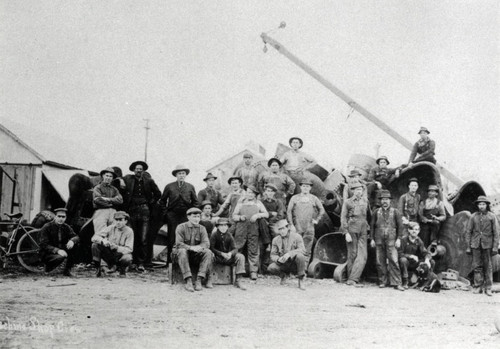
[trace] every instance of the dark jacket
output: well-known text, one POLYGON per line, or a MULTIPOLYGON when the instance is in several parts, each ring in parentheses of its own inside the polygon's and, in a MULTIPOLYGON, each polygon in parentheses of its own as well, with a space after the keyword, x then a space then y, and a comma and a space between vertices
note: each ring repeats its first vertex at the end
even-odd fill
MULTIPOLYGON (((160 198, 161 193, 158 187, 153 179, 143 176, 144 189, 144 193, 148 206, 150 206, 160 198)), ((135 175, 130 174, 123 177, 123 179, 126 185, 124 196, 124 206, 126 210, 130 209, 132 205, 132 197, 136 181, 135 179, 135 175)))
POLYGON ((467 246, 474 249, 478 248, 498 250, 499 238, 499 232, 497 219, 493 213, 488 211, 484 214, 476 211, 471 217, 468 222, 466 229, 465 239, 467 246))
POLYGON ((232 236, 229 232, 222 234, 218 229, 210 238, 210 248, 216 257, 221 257, 221 253, 231 253, 232 257, 234 257, 238 251, 235 246, 234 238, 232 236))
POLYGON ((66 245, 71 239, 76 245, 80 240, 80 239, 69 225, 65 223, 61 225, 56 224, 54 220, 44 225, 40 231, 40 255, 45 256, 51 254, 55 254, 61 249, 66 250, 66 245))
POLYGON ((386 241, 394 243, 397 239, 401 237, 403 230, 402 217, 398 210, 390 206, 386 211, 381 207, 376 209, 372 215, 371 224, 370 234, 372 239, 374 239, 376 244, 383 244, 383 238, 386 237, 387 239, 386 241))

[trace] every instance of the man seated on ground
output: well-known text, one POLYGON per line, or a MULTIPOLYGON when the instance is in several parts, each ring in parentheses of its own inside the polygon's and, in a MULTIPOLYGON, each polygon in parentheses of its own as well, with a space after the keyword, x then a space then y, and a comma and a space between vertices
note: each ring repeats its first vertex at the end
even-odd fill
POLYGON ((69 225, 65 223, 67 210, 64 208, 59 208, 54 210, 55 214, 54 220, 45 224, 40 231, 40 256, 45 265, 45 271, 49 272, 57 267, 66 260, 66 264, 63 273, 66 276, 72 276, 71 271, 75 258, 74 247, 79 241, 79 237, 75 234, 73 230, 69 225))
POLYGON ((197 208, 191 208, 186 211, 188 222, 182 223, 177 226, 175 244, 172 255, 173 260, 177 262, 179 266, 184 279, 186 283, 185 288, 188 292, 202 291, 202 283, 203 279, 207 279, 206 288, 213 288, 209 272, 212 266, 213 254, 209 248, 209 241, 207 232, 204 226, 200 225, 201 215, 201 210, 197 208), (198 271, 194 289, 193 288, 191 266, 198 267, 198 271))
POLYGON ((236 279, 234 283, 234 286, 243 290, 247 290, 241 283, 241 279, 245 271, 245 258, 238 250, 235 246, 234 238, 227 232, 230 225, 228 218, 220 218, 216 224, 217 230, 210 236, 210 248, 215 256, 215 263, 226 265, 234 266, 235 268, 236 279))
POLYGON ((409 222, 408 227, 408 236, 401 237, 401 242, 398 251, 399 265, 401 272, 402 280, 402 284, 405 289, 408 289, 409 281, 409 272, 415 272, 419 264, 424 261, 429 263, 430 269, 433 269, 434 263, 430 254, 425 247, 423 241, 418 236, 420 232, 420 227, 418 223, 414 222, 409 222))
POLYGON ((298 278, 298 288, 305 291, 303 281, 305 274, 307 262, 305 254, 305 249, 303 239, 299 234, 290 231, 287 221, 284 219, 277 222, 275 226, 278 234, 272 241, 271 256, 272 263, 268 266, 268 272, 272 274, 279 274, 281 278, 280 284, 284 286, 287 273, 296 273, 298 278))
POLYGON ((92 242, 92 249, 93 263, 96 269, 96 276, 99 277, 102 275, 101 266, 101 258, 107 263, 109 268, 108 273, 112 273, 116 271, 118 267, 121 276, 126 276, 126 271, 132 261, 132 255, 134 244, 134 234, 131 228, 126 225, 129 219, 129 215, 123 211, 118 211, 114 213, 114 223, 95 233, 91 240, 92 242))

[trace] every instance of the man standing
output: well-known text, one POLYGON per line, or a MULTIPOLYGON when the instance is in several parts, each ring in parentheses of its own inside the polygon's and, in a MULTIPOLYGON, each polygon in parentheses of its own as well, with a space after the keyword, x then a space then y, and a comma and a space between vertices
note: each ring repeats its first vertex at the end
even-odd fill
POLYGON ((270 217, 262 202, 256 199, 258 192, 254 186, 247 186, 246 197, 239 201, 234 210, 233 215, 233 219, 235 223, 235 243, 238 250, 242 250, 246 245, 251 280, 256 280, 259 266, 259 225, 257 220, 261 218, 266 218, 270 217))
POLYGON ((118 265, 119 271, 121 276, 126 276, 126 269, 132 262, 132 254, 134 246, 134 233, 130 227, 126 226, 130 215, 123 211, 117 211, 114 215, 114 224, 106 227, 99 232, 96 232, 92 238, 92 249, 93 263, 96 268, 96 276, 99 277, 102 275, 101 266, 101 257, 107 264, 110 269, 109 273, 115 272, 118 265))
POLYGON ((93 205, 95 209, 93 216, 94 233, 100 231, 113 222, 113 216, 116 211, 116 207, 123 204, 123 198, 116 187, 110 184, 117 175, 111 166, 99 172, 102 178, 102 182, 94 187, 93 192, 93 205))
POLYGON ((486 295, 492 296, 491 290, 493 277, 492 274, 492 261, 491 257, 498 254, 499 242, 499 231, 498 222, 494 214, 489 211, 490 201, 484 196, 479 196, 475 203, 479 209, 471 217, 467 225, 465 239, 467 246, 466 253, 472 256, 472 263, 474 271, 474 293, 481 293, 483 288, 486 295))
POLYGON ((147 171, 148 167, 147 163, 140 161, 135 161, 130 165, 129 170, 135 173, 132 175, 126 175, 124 178, 126 189, 124 203, 125 209, 130 215, 130 224, 134 233, 134 249, 133 253, 134 261, 138 266, 137 271, 144 272, 144 265, 148 252, 149 233, 151 212, 152 207, 162 195, 153 179, 144 175, 144 171, 147 171))
POLYGON ((202 180, 206 183, 207 187, 203 189, 198 192, 198 201, 201 202, 208 200, 211 202, 213 210, 217 210, 220 204, 224 202, 222 195, 219 191, 215 189, 215 180, 218 178, 211 173, 208 173, 206 177, 202 180))
POLYGON ((283 206, 286 207, 287 197, 292 196, 295 191, 296 185, 292 178, 286 174, 279 171, 281 170, 282 164, 280 160, 276 158, 271 158, 268 162, 269 171, 264 173, 260 176, 259 183, 259 188, 258 188, 261 193, 264 193, 267 184, 272 184, 276 187, 276 191, 275 198, 283 203, 283 206))
POLYGON ((360 285, 359 281, 367 260, 367 237, 368 219, 370 215, 370 207, 367 199, 363 195, 363 184, 356 182, 349 188, 354 192, 352 197, 344 201, 341 213, 341 230, 345 236, 347 244, 347 271, 348 279, 346 285, 360 285))
POLYGON ((202 210, 200 224, 202 225, 206 228, 209 238, 209 240, 214 229, 214 223, 215 219, 213 218, 212 209, 212 202, 208 200, 204 200, 206 201, 201 202, 200 209, 202 210))
POLYGON ((420 196, 417 192, 419 185, 417 178, 409 178, 408 185, 409 191, 401 196, 398 203, 398 209, 402 215, 402 220, 404 225, 408 226, 409 222, 417 222, 418 218, 419 205, 421 200, 420 196))
POLYGON ((272 241, 271 256, 272 263, 268 266, 268 272, 272 274, 279 274, 281 278, 281 285, 285 285, 286 275, 288 273, 296 273, 298 278, 298 287, 302 290, 306 290, 303 284, 307 263, 307 258, 305 255, 305 249, 302 237, 298 234, 290 231, 287 221, 283 219, 276 223, 276 227, 278 234, 272 241))
POLYGON ((238 168, 234 172, 234 176, 241 177, 243 181, 243 185, 246 186, 250 185, 257 186, 258 176, 259 174, 255 167, 253 163, 253 155, 247 152, 243 155, 244 165, 238 168))
POLYGON ((301 193, 294 195, 290 200, 287 211, 287 217, 293 229, 302 237, 305 246, 306 268, 309 263, 313 243, 315 235, 315 226, 325 213, 325 211, 322 204, 318 198, 310 193, 312 186, 312 182, 307 179, 303 179, 299 181, 301 193))
POLYGON ((368 197, 367 192, 367 185, 366 181, 362 179, 362 174, 359 170, 355 169, 352 169, 349 174, 347 182, 343 190, 343 199, 344 201, 353 196, 352 186, 355 184, 359 183, 362 185, 363 191, 363 196, 368 197))
POLYGON ((428 198, 420 203, 419 208, 419 215, 421 223, 421 231, 420 236, 422 240, 427 247, 432 243, 438 243, 439 237, 439 231, 441 223, 446 219, 446 214, 443 202, 437 198, 439 190, 438 185, 429 185, 428 190, 428 198))
POLYGON ((418 236, 420 232, 420 227, 418 223, 414 222, 409 222, 408 227, 408 236, 404 236, 401 240, 400 248, 398 248, 399 264, 402 276, 402 284, 405 289, 408 289, 409 271, 415 272, 421 262, 427 262, 432 270, 434 264, 431 255, 425 247, 423 242, 418 236))
POLYGON ((186 213, 190 208, 198 206, 199 204, 195 190, 193 185, 185 181, 186 177, 190 172, 190 170, 183 166, 179 165, 172 171, 172 174, 177 180, 166 185, 159 202, 162 207, 166 207, 166 218, 168 227, 167 244, 168 258, 167 263, 171 261, 171 253, 176 237, 176 229, 179 224, 187 221, 186 213))
POLYGON ((212 267, 213 255, 209 248, 209 239, 205 227, 199 224, 201 217, 201 211, 197 208, 191 208, 186 211, 188 222, 179 224, 176 229, 176 241, 173 253, 174 259, 176 259, 186 284, 185 289, 190 292, 202 290, 202 281, 207 278, 206 288, 212 288, 213 286, 208 275, 212 267), (199 266, 194 289, 193 290, 192 274, 190 265, 195 265, 199 266))
POLYGON ((408 166, 412 166, 414 163, 418 162, 427 161, 435 164, 436 160, 434 156, 435 154, 435 142, 429 138, 430 131, 426 127, 421 127, 419 131, 420 139, 414 145, 408 162, 408 166))
POLYGON ((72 276, 71 269, 75 261, 74 247, 79 241, 79 237, 75 234, 73 230, 69 225, 65 223, 67 212, 66 208, 59 208, 54 210, 55 214, 54 220, 45 224, 40 231, 40 255, 41 259, 45 264, 45 271, 50 272, 66 260, 66 264, 62 275, 68 276, 72 276))
POLYGON ((401 291, 405 290, 401 284, 401 275, 398 263, 398 254, 396 249, 400 247, 400 236, 402 236, 403 226, 401 216, 398 210, 391 206, 391 195, 389 191, 385 190, 380 192, 381 207, 374 210, 371 221, 371 244, 372 248, 376 248, 376 263, 379 281, 379 287, 383 288, 389 285, 401 291))
POLYGON ((234 266, 236 278, 234 284, 234 286, 243 290, 247 289, 242 285, 241 280, 242 277, 245 273, 245 258, 238 250, 235 246, 234 240, 231 234, 227 233, 230 223, 227 218, 220 218, 216 224, 217 229, 210 238, 210 248, 215 257, 215 263, 226 265, 234 266))
POLYGON ((232 221, 232 216, 235 208, 239 200, 243 198, 246 192, 242 187, 243 181, 241 177, 231 177, 228 179, 228 183, 231 187, 231 191, 226 198, 223 204, 220 206, 218 211, 213 216, 219 216, 227 209, 229 209, 228 218, 232 221))

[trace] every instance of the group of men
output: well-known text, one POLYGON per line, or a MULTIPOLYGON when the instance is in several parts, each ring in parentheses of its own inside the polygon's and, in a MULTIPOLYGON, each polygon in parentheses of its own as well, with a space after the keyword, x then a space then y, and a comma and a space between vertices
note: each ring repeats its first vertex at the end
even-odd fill
MULTIPOLYGON (((322 202, 311 191, 315 177, 308 170, 316 165, 316 160, 302 152, 303 141, 297 136, 289 140, 291 150, 268 161, 268 171, 260 173, 255 169, 250 152, 244 155, 244 164, 229 178, 230 192, 224 197, 215 187, 217 177, 210 173, 204 178, 207 187, 196 193, 194 186, 185 181, 191 170, 179 165, 171 173, 177 180, 166 185, 162 194, 153 179, 146 173, 148 166, 144 161, 136 161, 130 165, 131 174, 124 177, 122 190, 110 185, 116 174, 111 167, 100 172, 102 180, 93 190, 93 200, 95 211, 93 218, 94 232, 91 248, 96 274, 101 275, 101 258, 108 264, 108 272, 119 270, 122 276, 133 262, 141 273, 152 258, 150 226, 152 205, 158 203, 164 210, 164 220, 168 226, 166 262, 179 264, 188 291, 201 290, 202 284, 211 289, 211 271, 213 263, 233 265, 236 269, 235 286, 242 289, 241 276, 246 273, 245 264, 247 260, 250 279, 256 280, 259 271, 280 274, 284 284, 288 273, 297 273, 300 289, 305 289, 302 281, 311 257, 316 225, 325 213, 322 202)), ((391 195, 387 188, 388 183, 399 174, 402 168, 419 161, 434 161, 435 142, 428 138, 430 131, 421 127, 419 134, 421 138, 415 145, 407 165, 397 169, 388 169, 389 161, 385 156, 379 157, 366 182, 362 180, 359 171, 352 171, 345 191, 341 214, 341 229, 347 244, 347 285, 358 285, 367 260, 368 236, 372 247, 376 249, 376 261, 380 287, 390 286, 403 291, 409 287, 409 273, 422 262, 434 265, 426 247, 439 241, 439 226, 446 218, 443 202, 438 199, 439 189, 436 185, 428 185, 428 197, 422 201, 418 192, 419 181, 415 177, 409 180, 407 193, 400 197, 397 208, 391 206, 391 195)), ((42 252, 47 270, 51 270, 66 258, 65 274, 70 275, 72 260, 70 252, 79 239, 65 222, 66 209, 56 209, 56 219, 42 228, 42 252)), ((498 244, 497 220, 491 220, 491 214, 484 213, 492 223, 488 226, 496 242, 484 243, 485 222, 474 215, 470 222, 471 248, 478 276, 474 286, 482 288, 481 274, 485 291, 491 288, 491 261, 483 250, 490 248, 490 255, 496 253, 498 244)), ((480 211, 486 199, 479 199, 478 204, 480 211)))

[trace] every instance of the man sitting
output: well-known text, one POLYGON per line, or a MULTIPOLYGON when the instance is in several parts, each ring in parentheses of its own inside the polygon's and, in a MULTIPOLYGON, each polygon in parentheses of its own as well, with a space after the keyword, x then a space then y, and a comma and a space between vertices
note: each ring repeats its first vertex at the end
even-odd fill
POLYGON ((290 231, 287 221, 283 219, 277 222, 275 226, 278 234, 272 241, 271 256, 272 263, 268 266, 268 272, 272 274, 279 274, 281 278, 281 285, 285 284, 286 273, 296 272, 298 279, 298 286, 300 290, 305 290, 303 283, 307 263, 304 244, 302 237, 298 234, 290 231))
POLYGON ((45 271, 49 272, 57 267, 66 260, 66 265, 62 275, 68 276, 72 276, 71 272, 71 268, 74 263, 74 251, 73 247, 79 242, 79 237, 75 234, 73 230, 69 225, 65 223, 67 210, 64 208, 59 208, 54 210, 55 214, 54 220, 45 224, 40 231, 40 251, 41 259, 45 264, 45 271))
POLYGON ((216 223, 217 230, 210 236, 210 248, 215 256, 215 263, 226 265, 234 266, 235 268, 236 279, 234 283, 234 286, 243 290, 247 290, 241 283, 241 279, 245 271, 245 258, 238 250, 235 246, 234 239, 231 234, 227 233, 230 224, 228 218, 220 218, 216 223))
POLYGON ((401 240, 400 246, 398 249, 399 264, 402 277, 402 284, 405 289, 408 289, 409 271, 415 272, 420 263, 424 261, 428 263, 432 269, 435 261, 432 261, 430 253, 427 251, 422 240, 418 236, 420 232, 420 227, 418 223, 414 222, 409 222, 408 229, 408 236, 404 236, 401 240))
POLYGON ((96 276, 99 277, 102 275, 101 266, 101 257, 107 263, 109 268, 109 273, 115 272, 118 266, 121 276, 126 276, 126 270, 132 261, 132 255, 134 243, 134 234, 131 228, 126 225, 129 219, 129 215, 123 211, 118 211, 113 214, 114 222, 112 225, 106 227, 99 232, 95 233, 91 240, 92 242, 92 249, 93 263, 96 268, 96 276))
POLYGON ((186 211, 188 222, 179 224, 176 229, 176 233, 175 244, 172 255, 173 260, 177 261, 184 279, 186 283, 185 287, 188 292, 202 291, 202 282, 207 277, 206 288, 213 288, 210 278, 207 278, 212 265, 213 255, 209 248, 209 241, 207 232, 205 227, 200 225, 201 215, 201 210, 197 208, 191 208, 186 211), (193 289, 191 265, 198 266, 198 271, 194 289, 193 289))

